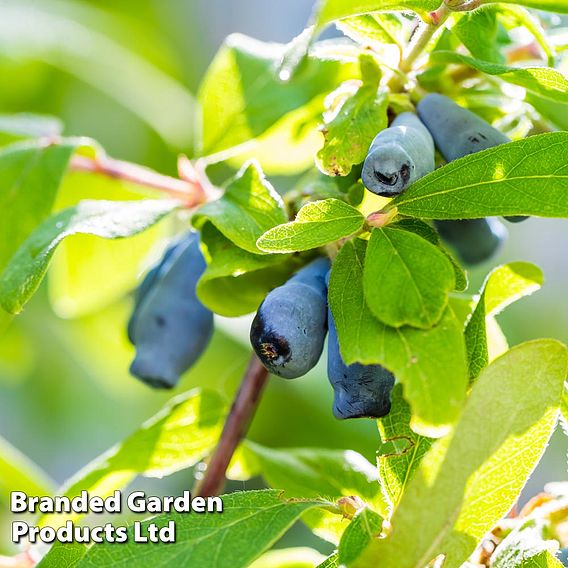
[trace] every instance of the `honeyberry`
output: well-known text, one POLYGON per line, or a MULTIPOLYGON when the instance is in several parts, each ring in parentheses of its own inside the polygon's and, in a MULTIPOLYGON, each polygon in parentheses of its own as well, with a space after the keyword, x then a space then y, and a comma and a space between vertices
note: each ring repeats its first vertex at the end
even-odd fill
MULTIPOLYGON (((474 113, 460 106, 444 95, 433 93, 424 97, 417 105, 418 114, 432 135, 438 149, 448 162, 501 144, 509 142, 509 138, 474 113)), ((489 259, 500 247, 507 235, 506 229, 497 218, 482 219, 454 220, 435 221, 435 224, 441 236, 455 248, 458 255, 465 264, 474 265, 489 259)))
POLYGON ((509 142, 509 138, 477 115, 457 104, 448 97, 436 93, 432 93, 425 96, 417 105, 417 110, 420 118, 431 134, 437 147, 444 158, 449 162, 468 155, 509 142))
POLYGON ((168 262, 179 244, 176 242, 166 250, 159 262, 150 269, 136 290, 134 296, 134 309, 129 321, 127 331, 129 340, 134 344, 134 330, 136 326, 136 322, 140 307, 147 294, 158 280, 164 269, 168 266, 168 262))
POLYGON ((434 221, 435 225, 442 238, 451 244, 464 264, 472 266, 486 261, 497 252, 507 237, 507 231, 504 225, 495 217, 475 219, 434 221))
MULTIPOLYGON (((436 93, 425 96, 419 103, 417 109, 420 117, 432 135, 437 146, 444 158, 449 162, 455 159, 509 142, 509 138, 472 112, 460 106, 447 97, 436 93)), ((506 221, 517 223, 526 220, 528 216, 505 216, 506 221)))
POLYGON ((197 361, 209 343, 213 330, 213 313, 200 303, 196 295, 196 284, 206 268, 206 264, 199 247, 199 235, 195 232, 190 232, 168 251, 154 273, 151 271, 143 291, 139 295, 138 303, 129 326, 131 340, 136 348, 136 355, 131 367, 131 373, 150 386, 157 388, 173 388, 179 380, 180 376, 197 361))
POLYGON ((434 157, 435 153, 433 139, 429 132, 416 115, 409 112, 405 112, 396 117, 391 126, 382 131, 376 136, 371 145, 363 166, 361 177, 365 187, 374 193, 382 196, 391 197, 402 192, 413 182, 434 170, 435 166, 434 157))
POLYGON ((511 223, 517 223, 522 222, 528 219, 530 217, 526 216, 505 216, 504 219, 511 223))
POLYGON ((328 355, 327 370, 329 380, 334 390, 333 415, 339 419, 345 419, 366 417, 371 418, 380 418, 387 415, 390 411, 391 405, 390 395, 395 382, 394 375, 380 365, 364 365, 356 363, 347 366, 341 356, 335 324, 330 309, 328 315, 328 355))
POLYGON ((320 257, 306 266, 299 271, 283 285, 271 291, 264 300, 258 310, 251 327, 250 340, 253 348, 264 366, 272 373, 284 378, 291 379, 303 376, 316 365, 321 355, 327 330, 327 289, 324 277, 329 269, 329 260, 320 257))

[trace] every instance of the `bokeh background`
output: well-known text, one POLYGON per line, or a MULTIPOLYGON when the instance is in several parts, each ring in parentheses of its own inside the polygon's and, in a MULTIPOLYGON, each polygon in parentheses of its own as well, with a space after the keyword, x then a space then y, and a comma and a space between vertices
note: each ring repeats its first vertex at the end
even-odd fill
MULTIPOLYGON (((229 33, 242 32, 263 40, 288 41, 302 30, 312 9, 310 0, 131 0, 65 1, 0 0, 0 113, 31 112, 60 116, 68 135, 87 135, 99 141, 110 155, 143 164, 174 175, 177 152, 191 153, 195 127, 191 110, 199 82, 221 42, 229 33)), ((151 235, 133 240, 126 250, 114 244, 83 240, 85 270, 76 281, 98 292, 81 303, 69 288, 69 263, 78 258, 71 247, 60 250, 49 285, 45 285, 0 341, 0 435, 40 465, 59 484, 84 465, 137 428, 172 396, 199 384, 219 389, 229 397, 234 392, 249 356, 246 320, 218 322, 216 335, 206 354, 173 393, 152 392, 127 374, 132 351, 126 339, 125 326, 131 300, 127 291, 155 254, 161 237, 172 228, 165 225, 151 235), (111 255, 114 261, 93 269, 96 254, 111 255), (119 299, 108 304, 101 299, 106 288, 119 299), (120 295, 113 289, 119 279, 120 295)), ((270 446, 312 446, 356 449, 373 462, 378 436, 372 421, 339 423, 331 415, 332 395, 321 364, 305 378, 295 381, 272 380, 252 428, 251 438, 270 446)), ((528 260, 542 266, 547 280, 542 291, 512 307, 499 319, 511 344, 538 337, 555 337, 568 343, 568 221, 531 219, 523 224, 509 225, 510 239, 495 261, 528 260)), ((558 431, 522 499, 539 491, 547 481, 566 479, 567 438, 558 431)), ((139 480, 135 484, 155 494, 175 494, 192 485, 193 473, 187 470, 164 480, 139 480)), ((298 527, 281 544, 312 544, 325 552, 330 548, 298 527)), ((10 552, 7 505, 0 502, 0 554, 10 552)), ((472 290, 480 284, 490 265, 471 272, 472 290)), ((291 183, 282 177, 269 177, 282 192, 291 183)), ((257 487, 257 481, 235 484, 231 488, 257 487)), ((62 203, 75 197, 63 194, 62 203)))

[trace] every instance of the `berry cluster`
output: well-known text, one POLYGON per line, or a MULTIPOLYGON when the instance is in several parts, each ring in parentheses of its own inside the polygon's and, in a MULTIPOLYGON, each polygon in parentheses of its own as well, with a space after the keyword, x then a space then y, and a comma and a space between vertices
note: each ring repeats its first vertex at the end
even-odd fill
MULTIPOLYGON (((379 133, 373 142, 363 167, 362 180, 367 189, 378 195, 392 197, 402 192, 413 182, 434 170, 435 166, 435 145, 446 162, 509 142, 509 138, 472 112, 463 108, 447 97, 439 94, 428 94, 417 105, 418 116, 407 112, 398 116, 390 127, 379 133)), ((453 247, 464 264, 471 266, 485 261, 495 253, 503 242, 507 233, 503 224, 496 218, 435 221, 435 225, 441 236, 453 247)), ((510 222, 524 221, 526 217, 505 217, 510 222)))
POLYGON ((283 285, 271 291, 261 305, 251 327, 250 340, 257 355, 265 367, 273 374, 290 379, 297 378, 304 375, 316 365, 322 353, 326 333, 329 326, 327 372, 334 391, 333 411, 336 418, 383 417, 390 411, 390 392, 394 384, 393 374, 378 365, 365 366, 358 364, 346 365, 341 356, 334 322, 327 300, 327 288, 330 267, 327 259, 319 258, 304 267, 283 285))
MULTIPOLYGON (((382 417, 390 412, 390 394, 396 378, 380 365, 346 364, 341 355, 336 329, 327 298, 330 264, 327 258, 320 257, 303 267, 284 284, 272 290, 260 305, 250 331, 250 341, 255 352, 268 371, 287 380, 306 375, 318 362, 328 335, 327 374, 334 391, 333 413, 337 418, 382 417)), ((190 232, 167 250, 160 263, 148 273, 136 294, 134 311, 128 329, 130 340, 136 347, 136 356, 130 371, 151 387, 173 388, 182 374, 194 364, 208 345, 213 329, 213 314, 197 299, 196 286, 206 267, 199 245, 199 233, 190 232)), ((368 190, 378 195, 392 197, 402 192, 412 183, 435 169, 435 147, 447 162, 507 142, 508 138, 479 117, 442 95, 429 94, 417 106, 418 115, 408 112, 400 114, 389 127, 379 133, 372 142, 361 172, 362 182, 368 190)), ((464 263, 473 264, 484 261, 495 252, 507 233, 497 218, 434 222, 440 235, 454 247, 464 263)), ((523 218, 509 218, 514 222, 523 218)))

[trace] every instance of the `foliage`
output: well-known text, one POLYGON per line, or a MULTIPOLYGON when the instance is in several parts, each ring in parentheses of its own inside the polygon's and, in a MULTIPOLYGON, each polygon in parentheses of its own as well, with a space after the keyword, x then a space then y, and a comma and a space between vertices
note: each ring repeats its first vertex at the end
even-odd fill
MULTIPOLYGON (((207 70, 195 100, 174 78, 99 32, 89 35, 83 20, 97 11, 86 7, 74 23, 58 16, 55 7, 6 6, 0 1, 0 45, 92 83, 132 111, 176 150, 194 143, 190 170, 181 159, 179 180, 131 165, 112 169, 102 148, 91 139, 63 136, 59 119, 33 114, 0 115, 0 333, 39 291, 47 272, 53 308, 63 317, 92 316, 123 298, 163 244, 190 226, 198 230, 207 267, 195 289, 200 301, 219 316, 234 317, 253 313, 269 292, 318 255, 331 258, 328 298, 345 364, 381 365, 396 376, 389 414, 377 421, 376 465, 352 449, 268 447, 245 438, 233 458, 226 477, 243 482, 259 477, 268 489, 223 494, 224 513, 203 516, 165 513, 144 522, 178 526, 176 546, 54 544, 37 566, 141 566, 366 567, 421 568, 443 558, 443 567, 473 566, 489 538, 495 550, 489 562, 496 568, 560 565, 553 553, 566 545, 567 490, 547 492, 545 498, 513 519, 505 519, 546 449, 560 416, 568 422, 568 350, 555 339, 532 340, 509 349, 495 317, 517 300, 538 291, 544 281, 541 270, 529 262, 510 262, 491 269, 478 293, 469 289, 468 273, 447 249, 431 221, 457 221, 502 216, 568 217, 568 93, 566 45, 558 47, 559 30, 539 10, 568 14, 568 3, 534 0, 488 4, 450 0, 319 0, 306 30, 288 44, 267 43, 241 35, 228 36, 207 70), (513 141, 443 164, 391 200, 369 194, 360 183, 361 167, 373 139, 399 113, 411 110, 429 89, 445 94, 501 128, 513 141), (312 549, 269 550, 298 520, 336 549, 326 558, 312 549), (128 67, 145 74, 164 99, 160 104, 132 88, 129 75, 109 71, 128 67), (73 28, 76 51, 58 41, 53 26, 73 28), (316 41, 322 31, 333 22, 347 38, 316 41), (286 173, 288 193, 267 178, 264 171, 286 173), (25 17, 47 32, 34 39, 25 17)), ((137 476, 162 478, 211 458, 230 408, 215 387, 192 390, 173 398, 160 412, 56 489, 49 477, 11 445, 0 438, 0 501, 5 502, 11 490, 74 496, 84 490, 103 497, 130 484, 137 476)), ((80 515, 39 517, 45 527, 84 522, 80 515)))

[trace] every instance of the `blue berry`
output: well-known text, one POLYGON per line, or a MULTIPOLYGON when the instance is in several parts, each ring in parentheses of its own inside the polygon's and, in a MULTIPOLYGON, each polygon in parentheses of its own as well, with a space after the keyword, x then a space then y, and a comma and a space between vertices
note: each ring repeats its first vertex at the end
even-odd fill
POLYGON ((271 291, 260 306, 251 327, 250 338, 254 350, 265 367, 272 373, 284 378, 291 379, 303 376, 316 365, 321 355, 327 330, 327 298, 325 276, 329 268, 329 260, 320 257, 299 271, 283 285, 271 291))
POLYGON ((398 115, 390 127, 380 132, 375 138, 372 143, 364 163, 361 176, 363 184, 372 192, 381 196, 392 197, 402 192, 413 182, 434 170, 435 166, 434 156, 435 152, 432 137, 420 120, 415 114, 408 112, 398 115))
POLYGON ((507 236, 507 229, 496 217, 475 219, 457 220, 438 220, 434 223, 441 237, 452 245, 462 262, 466 265, 472 266, 484 262, 496 254, 503 244, 507 236))
POLYGON ((330 309, 328 315, 328 355, 327 370, 329 380, 334 390, 333 412, 335 417, 339 419, 359 418, 363 417, 374 418, 380 418, 387 415, 390 411, 391 405, 390 395, 395 382, 394 375, 380 365, 364 365, 356 363, 347 366, 341 356, 335 324, 330 309))
POLYGON ((420 118, 430 132, 438 149, 447 162, 490 148, 509 142, 509 138, 477 115, 457 104, 449 98, 443 95, 432 93, 424 97, 417 105, 417 110, 420 118))
POLYGON ((167 252, 161 264, 148 276, 138 297, 137 306, 129 324, 129 334, 136 349, 136 356, 131 366, 131 373, 150 386, 157 388, 173 388, 179 380, 180 376, 196 362, 209 343, 213 330, 213 313, 203 306, 196 296, 196 284, 206 268, 206 264, 199 247, 199 233, 191 232, 167 252))

